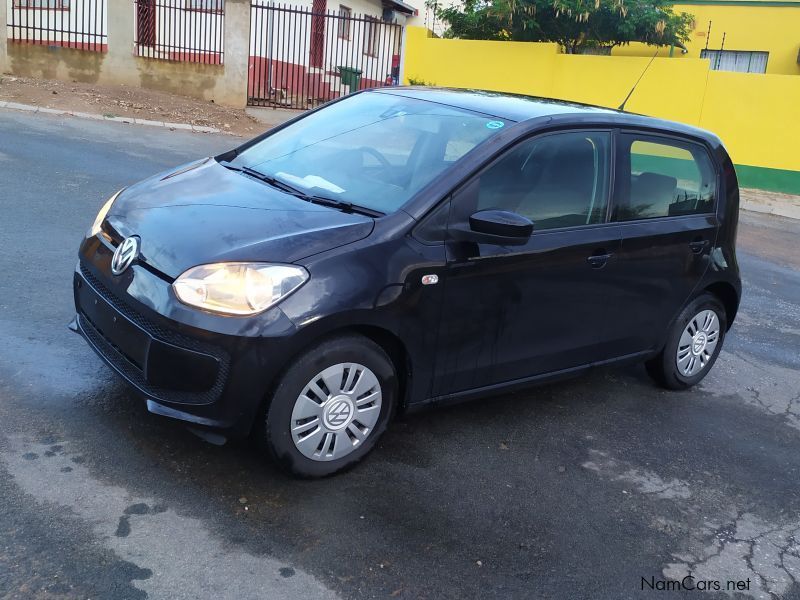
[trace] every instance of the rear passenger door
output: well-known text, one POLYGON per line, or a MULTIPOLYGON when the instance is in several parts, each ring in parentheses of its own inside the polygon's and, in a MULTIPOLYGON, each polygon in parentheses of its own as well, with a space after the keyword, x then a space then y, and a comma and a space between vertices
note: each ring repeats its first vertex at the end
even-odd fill
POLYGON ((719 183, 711 156, 703 145, 682 139, 622 131, 617 137, 614 201, 611 220, 621 225, 622 241, 616 275, 624 298, 622 303, 613 307, 612 320, 620 355, 649 350, 662 342, 669 324, 690 296, 708 267, 710 253, 715 243, 718 224, 715 212, 719 183))

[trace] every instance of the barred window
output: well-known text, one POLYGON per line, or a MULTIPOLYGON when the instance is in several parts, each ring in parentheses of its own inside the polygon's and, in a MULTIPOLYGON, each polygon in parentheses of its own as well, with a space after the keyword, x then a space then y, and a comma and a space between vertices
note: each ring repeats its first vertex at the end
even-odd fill
POLYGON ((339 9, 338 35, 340 39, 350 40, 350 34, 352 11, 349 7, 340 4, 339 9))
POLYGON ((370 56, 378 56, 379 34, 379 20, 372 17, 366 17, 366 21, 364 27, 363 54, 370 56))
POLYGON ((710 66, 711 70, 731 71, 749 73, 765 73, 769 56, 769 52, 759 51, 715 50, 704 50, 701 50, 701 58, 706 58, 710 60, 710 66))

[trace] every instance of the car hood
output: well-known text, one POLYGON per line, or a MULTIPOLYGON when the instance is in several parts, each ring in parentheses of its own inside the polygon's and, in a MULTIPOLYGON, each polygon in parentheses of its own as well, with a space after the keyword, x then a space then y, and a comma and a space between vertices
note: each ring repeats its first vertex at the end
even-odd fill
POLYGON ((122 238, 135 235, 140 237, 140 260, 173 279, 192 266, 221 261, 253 261, 291 263, 311 255, 362 239, 370 234, 374 225, 373 218, 313 204, 223 167, 213 159, 205 159, 143 181, 125 190, 119 195, 107 217, 105 226, 122 238))

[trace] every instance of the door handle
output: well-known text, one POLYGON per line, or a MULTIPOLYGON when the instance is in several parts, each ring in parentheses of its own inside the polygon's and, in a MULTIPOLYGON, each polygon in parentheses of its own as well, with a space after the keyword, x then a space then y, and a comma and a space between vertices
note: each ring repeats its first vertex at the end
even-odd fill
POLYGON ((705 248, 709 246, 709 241, 702 239, 698 239, 689 243, 689 247, 694 254, 698 254, 702 252, 705 248))
POLYGON ((613 255, 612 253, 607 253, 606 254, 604 250, 600 250, 588 257, 587 260, 592 268, 598 269, 603 267, 613 255))

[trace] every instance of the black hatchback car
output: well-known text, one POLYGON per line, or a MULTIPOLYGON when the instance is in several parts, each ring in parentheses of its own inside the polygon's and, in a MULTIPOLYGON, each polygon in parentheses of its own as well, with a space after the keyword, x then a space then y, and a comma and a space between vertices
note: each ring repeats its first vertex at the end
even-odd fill
POLYGON ((149 411, 185 421, 209 439, 255 434, 278 463, 297 476, 324 476, 350 466, 370 451, 396 411, 476 397, 577 373, 597 365, 643 360, 657 383, 675 390, 699 383, 713 365, 737 311, 741 289, 735 250, 739 192, 734 167, 720 140, 710 133, 675 123, 577 104, 484 92, 413 88, 390 88, 354 94, 306 114, 235 149, 147 179, 115 194, 103 207, 81 245, 73 284, 77 314, 73 325, 104 360, 146 398, 149 411))

